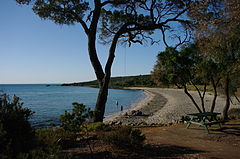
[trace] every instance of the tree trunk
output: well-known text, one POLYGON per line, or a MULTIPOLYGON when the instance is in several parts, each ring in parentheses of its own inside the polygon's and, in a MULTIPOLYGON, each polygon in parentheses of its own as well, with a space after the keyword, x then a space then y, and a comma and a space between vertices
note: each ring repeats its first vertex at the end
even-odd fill
POLYGON ((225 80, 225 83, 224 90, 226 97, 226 101, 225 106, 223 110, 223 118, 224 120, 228 120, 229 119, 228 116, 228 112, 230 105, 230 96, 229 87, 230 81, 229 76, 228 74, 225 80))
POLYGON ((212 104, 210 112, 214 112, 215 107, 216 103, 217 95, 217 87, 219 80, 217 80, 216 84, 213 78, 211 78, 211 82, 214 89, 214 97, 212 103, 212 104))
MULTIPOLYGON (((206 88, 207 84, 205 83, 204 87, 204 91, 202 96, 201 92, 194 82, 191 81, 191 84, 194 86, 198 93, 201 101, 201 104, 203 112, 205 112, 205 106, 204 99, 206 91, 206 88)), ((191 95, 187 92, 188 94, 187 95, 191 98, 189 95, 191 95)), ((192 97, 191 101, 193 99, 192 97)), ((196 105, 194 102, 195 106, 196 106, 196 105)), ((185 89, 187 90, 187 88, 185 89)))
POLYGON ((105 68, 105 72, 104 77, 102 80, 98 80, 99 82, 99 91, 97 100, 95 109, 94 122, 102 122, 104 117, 105 108, 107 100, 108 92, 108 87, 111 75, 111 69, 115 56, 115 52, 118 39, 121 34, 122 29, 121 28, 117 34, 116 33, 113 39, 109 50, 109 54, 107 62, 105 68))
POLYGON ((102 122, 104 117, 105 110, 108 94, 108 89, 109 79, 106 79, 106 76, 103 81, 99 84, 99 89, 98 96, 95 108, 94 121, 95 122, 102 122))
POLYGON ((184 90, 185 94, 187 94, 197 109, 201 114, 202 112, 198 105, 195 101, 191 94, 188 92, 186 85, 184 85, 184 90))

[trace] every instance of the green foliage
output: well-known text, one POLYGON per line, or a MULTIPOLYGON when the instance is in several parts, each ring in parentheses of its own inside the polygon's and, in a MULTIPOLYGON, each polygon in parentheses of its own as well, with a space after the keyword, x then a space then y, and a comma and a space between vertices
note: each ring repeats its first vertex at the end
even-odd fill
POLYGON ((97 131, 101 130, 106 131, 110 131, 111 129, 111 127, 107 125, 102 122, 96 122, 94 123, 90 123, 86 125, 86 129, 89 131, 97 131))
POLYGON ((105 133, 104 140, 106 142, 112 144, 117 147, 120 148, 125 149, 134 148, 138 148, 142 146, 143 146, 144 140, 145 140, 145 136, 143 135, 141 135, 141 131, 137 129, 133 129, 130 127, 120 127, 120 128, 113 130, 110 133, 106 134, 105 133))
POLYGON ((63 130, 64 129, 40 129, 35 131, 31 126, 28 120, 33 113, 30 109, 22 107, 24 103, 21 103, 19 98, 13 95, 12 101, 6 94, 0 95, 0 159, 10 159, 14 158, 19 159, 45 159, 49 158, 54 159, 66 159, 72 156, 61 153, 62 147, 69 147, 74 142, 76 138, 75 133, 63 130))
MULTIPOLYGON (((68 25, 73 24, 79 22, 78 20, 84 17, 85 13, 85 12, 89 10, 89 2, 82 0, 72 0, 68 1, 64 0, 56 0, 52 1, 46 0, 36 0, 34 3, 33 7, 33 11, 42 18, 47 19, 49 19, 58 24, 66 24, 68 25)), ((27 0, 22 0, 25 1, 27 0)))
POLYGON ((28 120, 33 113, 32 111, 27 108, 23 108, 23 103, 21 103, 19 98, 15 96, 14 95, 11 101, 8 96, 4 94, 0 96, 0 150, 0 154, 4 155, 11 158, 14 158, 21 154, 27 153, 31 151, 32 149, 36 147, 36 138, 33 130, 28 120))
POLYGON ((192 80, 199 81, 199 80, 196 75, 196 67, 199 63, 201 59, 201 55, 197 54, 196 50, 193 45, 191 47, 181 50, 180 52, 172 48, 168 48, 163 52, 159 53, 157 57, 157 62, 152 73, 152 76, 155 83, 159 84, 159 82, 160 82, 167 85, 172 84, 174 84, 178 86, 178 87, 182 87, 192 80))
POLYGON ((80 128, 83 124, 85 122, 93 117, 93 111, 91 111, 89 107, 88 109, 84 106, 86 105, 81 104, 74 102, 76 103, 72 103, 73 107, 72 112, 69 112, 65 111, 65 112, 60 118, 62 125, 62 127, 66 130, 74 132, 76 132, 80 131, 80 128))
POLYGON ((211 84, 214 91, 214 97, 212 102, 211 111, 213 111, 215 107, 215 102, 217 95, 217 88, 219 81, 221 77, 221 73, 224 68, 220 63, 218 63, 213 59, 207 57, 199 52, 195 45, 191 45, 186 47, 179 51, 175 49, 171 48, 167 48, 164 52, 159 53, 157 57, 157 62, 152 73, 152 78, 157 85, 165 84, 163 85, 175 85, 179 88, 184 88, 184 92, 186 93, 198 110, 200 112, 206 112, 204 99, 205 97, 205 93, 207 90, 207 86, 211 84), (202 110, 200 108, 198 104, 191 94, 188 91, 189 85, 194 87, 194 88, 198 93, 200 99, 202 110), (202 92, 200 90, 201 87, 203 87, 202 92))
POLYGON ((38 137, 39 141, 39 147, 32 152, 32 154, 34 157, 41 156, 40 158, 44 159, 43 155, 44 156, 46 156, 45 158, 47 158, 51 156, 53 158, 62 158, 59 156, 63 155, 61 153, 62 148, 68 148, 72 146, 75 142, 75 138, 76 138, 74 133, 67 131, 61 128, 56 128, 58 129, 40 129, 36 130, 36 136, 38 137))
POLYGON ((187 86, 185 85, 189 84, 200 85, 209 84, 210 79, 216 80, 220 78, 221 72, 223 70, 223 66, 221 64, 217 63, 213 60, 208 58, 200 53, 194 44, 190 46, 182 49, 183 50, 178 51, 172 48, 167 48, 165 51, 158 54, 156 64, 152 73, 152 77, 155 83, 159 85, 162 84, 169 85, 173 84, 179 87, 187 86))
POLYGON ((228 119, 228 115, 227 113, 230 106, 230 97, 237 87, 235 80, 238 80, 240 69, 240 32, 240 9, 239 0, 226 0, 222 1, 218 0, 219 1, 209 1, 205 3, 203 2, 193 7, 190 16, 194 21, 196 25, 195 30, 195 37, 198 45, 202 53, 215 60, 215 62, 220 63, 223 67, 221 74, 222 80, 220 82, 223 87, 224 93, 226 96, 226 102, 225 106, 223 110, 223 115, 224 119, 228 119))

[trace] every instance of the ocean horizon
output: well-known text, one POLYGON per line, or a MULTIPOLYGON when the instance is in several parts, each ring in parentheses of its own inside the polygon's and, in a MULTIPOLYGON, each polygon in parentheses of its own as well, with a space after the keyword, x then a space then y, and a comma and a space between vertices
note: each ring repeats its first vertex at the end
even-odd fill
MULTIPOLYGON (((23 107, 26 107, 30 109, 34 112, 33 116, 29 120, 33 127, 39 128, 56 126, 60 126, 60 115, 67 111, 71 111, 73 107, 72 108, 72 103, 75 102, 82 103, 93 110, 94 110, 98 92, 98 88, 74 86, 59 86, 59 84, 0 84, 0 89, 1 93, 5 93, 11 96, 15 95, 19 97, 23 103, 23 107)), ((109 89, 108 100, 106 106, 105 113, 105 117, 113 115, 120 112, 122 105, 124 110, 131 108, 136 105, 139 100, 145 97, 145 95, 142 91, 136 90, 114 89, 109 89)))

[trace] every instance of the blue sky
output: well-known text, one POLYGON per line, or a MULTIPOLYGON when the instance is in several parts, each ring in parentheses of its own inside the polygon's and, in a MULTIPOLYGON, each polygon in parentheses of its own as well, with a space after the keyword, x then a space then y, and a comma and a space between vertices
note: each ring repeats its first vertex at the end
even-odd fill
MULTIPOLYGON (((80 25, 69 26, 63 25, 57 25, 48 20, 41 20, 38 16, 33 13, 30 6, 21 6, 16 4, 15 0, 1 0, 0 5, 0 76, 1 74, 0 84, 31 83, 59 83, 95 80, 96 78, 88 56, 87 47, 87 40, 80 25)), ((118 47, 116 51, 116 57, 112 69, 112 76, 123 76, 132 75, 149 74, 153 67, 156 59, 156 56, 159 51, 165 49, 161 42, 160 45, 148 46, 143 46, 136 44, 126 48, 120 45, 118 47)), ((104 64, 107 58, 108 52, 108 46, 103 46, 99 44, 97 48, 101 62, 104 64)))

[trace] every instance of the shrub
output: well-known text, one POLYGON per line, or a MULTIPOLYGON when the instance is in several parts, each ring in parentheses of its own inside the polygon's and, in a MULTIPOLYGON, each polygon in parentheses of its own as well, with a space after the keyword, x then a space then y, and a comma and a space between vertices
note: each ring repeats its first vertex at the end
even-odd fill
POLYGON ((141 131, 137 129, 133 129, 130 127, 120 127, 120 128, 113 130, 109 133, 104 136, 104 141, 108 143, 112 144, 117 147, 120 148, 124 149, 129 148, 137 148, 142 147, 145 139, 145 136, 143 135, 141 135, 141 131))
POLYGON ((5 94, 0 95, 0 159, 51 159, 67 159, 71 158, 71 154, 65 154, 61 153, 62 145, 67 145, 65 140, 75 136, 71 133, 62 129, 40 129, 35 131, 31 126, 28 120, 33 113, 30 109, 21 107, 24 105, 20 101, 20 97, 13 96, 12 100, 5 94))
POLYGON ((86 105, 81 104, 74 102, 76 103, 72 103, 73 107, 72 112, 67 112, 66 110, 64 114, 60 116, 60 120, 64 129, 69 131, 76 132, 80 131, 80 127, 82 126, 84 122, 91 119, 93 115, 93 111, 91 111, 89 107, 88 109, 84 106, 86 105))
POLYGON ((0 94, 0 153, 2 156, 6 156, 10 158, 14 158, 19 155, 24 156, 23 154, 29 152, 38 145, 34 144, 36 143, 36 138, 34 133, 34 129, 33 129, 28 121, 28 120, 31 116, 33 113, 30 109, 26 108, 23 108, 23 103, 20 102, 20 98, 15 96, 15 94, 12 99, 12 101, 6 94, 2 94, 1 96, 0 94))
POLYGON ((66 140, 74 142, 73 141, 75 138, 73 134, 72 133, 61 128, 57 128, 59 129, 40 129, 36 130, 36 135, 38 138, 40 143, 38 149, 37 149, 32 152, 33 158, 40 158, 42 157, 44 159, 44 157, 47 158, 51 157, 52 158, 60 158, 61 152, 62 148, 69 147, 70 147, 69 142, 67 144, 66 140))
POLYGON ((86 129, 89 131, 99 131, 97 130, 110 131, 111 129, 111 127, 101 122, 97 122, 93 123, 90 123, 85 126, 85 130, 86 129))
POLYGON ((87 128, 87 123, 92 119, 93 115, 93 111, 91 111, 89 107, 88 109, 84 106, 86 105, 81 104, 74 102, 76 103, 72 103, 73 105, 73 107, 72 112, 69 112, 65 111, 65 112, 62 116, 61 114, 60 121, 62 122, 62 126, 64 129, 65 130, 70 132, 74 134, 75 140, 78 136, 81 140, 85 140, 88 145, 91 152, 92 154, 93 152, 92 146, 91 144, 91 140, 89 137, 89 131, 87 128))

